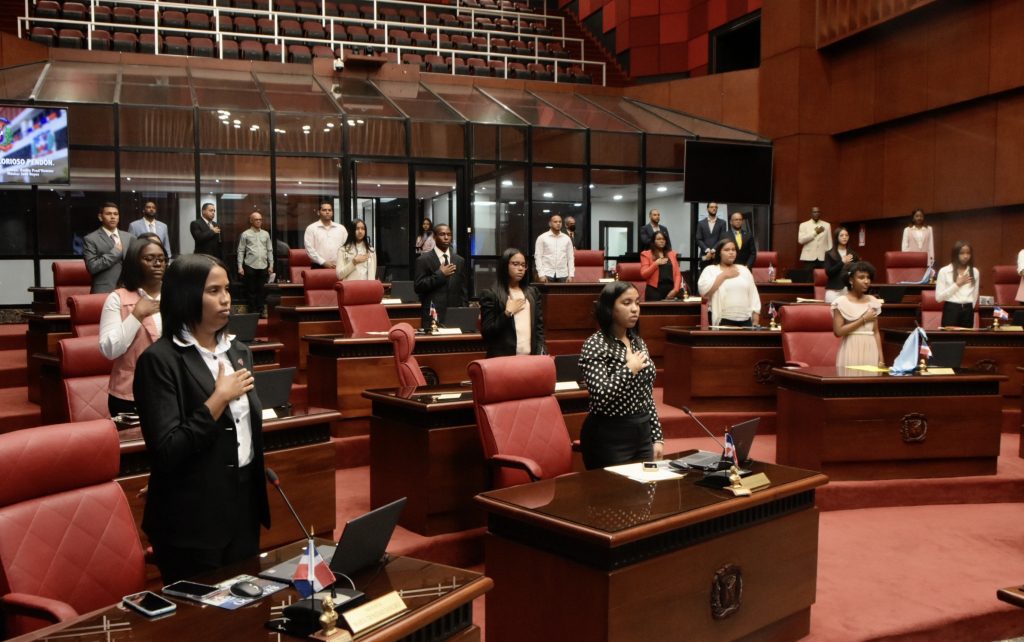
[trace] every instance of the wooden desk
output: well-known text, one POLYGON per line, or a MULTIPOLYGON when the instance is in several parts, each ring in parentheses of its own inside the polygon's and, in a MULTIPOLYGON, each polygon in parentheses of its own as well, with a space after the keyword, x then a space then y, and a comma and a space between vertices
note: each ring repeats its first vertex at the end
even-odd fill
POLYGON ((1000 385, 1006 376, 965 371, 953 376, 896 376, 833 368, 776 369, 774 373, 778 384, 777 445, 777 462, 821 471, 835 479, 884 479, 995 474, 1000 445, 1001 409, 1000 385))
MULTIPOLYGON (((1020 421, 1020 432, 1021 438, 1019 448, 1019 456, 1024 459, 1024 393, 1021 396, 1020 421)), ((1018 376, 1024 377, 1024 366, 1018 366, 1016 369, 1018 376)))
POLYGON ((575 282, 573 283, 533 283, 540 293, 543 302, 545 339, 549 341, 568 340, 584 340, 598 328, 593 315, 594 305, 606 283, 594 282, 575 282))
POLYGON ((898 330, 908 332, 913 329, 919 324, 920 318, 920 303, 904 303, 892 304, 884 303, 882 307, 882 312, 878 319, 879 327, 881 331, 890 330, 898 330))
MULTIPOLYGON (((1008 378, 1000 385, 1000 392, 1007 400, 1004 407, 1016 410, 1019 406, 1017 399, 1020 397, 1024 376, 1016 367, 1024 364, 1024 332, 1019 331, 983 329, 979 330, 933 330, 927 332, 929 342, 957 341, 966 343, 962 366, 972 370, 1003 375, 1008 378)), ((898 354, 909 333, 908 331, 895 331, 883 329, 883 349, 887 363, 891 363, 898 354)), ((883 306, 883 317, 886 310, 883 306)))
POLYGON ((665 367, 665 352, 666 340, 663 328, 670 326, 698 326, 700 322, 700 301, 688 302, 676 300, 670 301, 644 302, 640 304, 640 333, 657 368, 661 369, 665 367))
POLYGON ((664 398, 665 403, 678 407, 689 406, 696 412, 742 412, 775 413, 775 384, 772 369, 785 364, 781 341, 781 332, 768 330, 701 330, 696 328, 666 327, 664 398))
POLYGON ((70 314, 26 314, 28 328, 26 334, 26 352, 28 397, 31 402, 41 404, 41 385, 40 381, 41 363, 33 359, 34 354, 56 354, 59 340, 71 336, 70 314))
POLYGON ((279 282, 265 284, 265 300, 268 312, 268 318, 273 309, 279 306, 302 306, 305 300, 303 283, 279 282))
MULTIPOLYGON (((340 417, 336 411, 318 408, 296 409, 290 416, 264 421, 263 426, 265 464, 278 474, 298 513, 317 534, 332 536, 336 519, 335 490, 335 453, 330 438, 330 424, 340 417)), ((145 535, 140 526, 145 502, 137 493, 148 484, 150 464, 140 427, 119 431, 121 442, 121 461, 118 481, 124 489, 141 536, 145 543, 145 535)), ((261 530, 261 550, 275 548, 294 540, 297 527, 279 494, 268 487, 272 526, 270 530, 261 530)))
MULTIPOLYGON (((398 386, 392 345, 386 336, 379 335, 350 337, 336 334, 302 337, 308 353, 308 392, 310 404, 339 409, 344 419, 367 418, 371 415, 371 402, 362 396, 363 391, 370 388, 385 388, 398 386)), ((471 361, 485 357, 485 348, 480 334, 462 334, 458 335, 417 335, 414 355, 421 367, 431 367, 437 374, 440 382, 459 382, 468 379, 466 368, 471 361)))
MULTIPOLYGON (((493 581, 479 573, 406 557, 395 557, 380 570, 372 569, 353 575, 354 584, 372 600, 392 591, 403 591, 443 585, 439 595, 403 596, 408 610, 396 619, 354 638, 362 642, 396 642, 400 640, 451 640, 459 642, 479 642, 481 630, 472 622, 472 601, 492 588, 493 581), (444 590, 444 585, 450 586, 455 582, 455 590, 444 590)), ((30 640, 56 640, 76 642, 95 642, 99 640, 132 640, 142 642, 159 642, 210 639, 220 642, 277 642, 294 639, 265 629, 263 623, 281 614, 270 610, 295 601, 300 597, 291 587, 242 608, 231 611, 171 597, 178 605, 175 614, 160 618, 149 619, 133 611, 114 605, 71 621, 52 626, 18 638, 19 642, 30 640)), ((264 557, 228 566, 200 578, 209 582, 221 581, 243 573, 252 574, 302 553, 303 542, 280 547, 264 557)))
POLYGON ((31 308, 33 314, 42 315, 56 312, 57 305, 54 287, 30 287, 26 289, 32 294, 32 301, 31 308))
MULTIPOLYGON (((483 514, 473 502, 474 496, 490 487, 489 470, 486 465, 474 413, 471 388, 464 386, 442 386, 368 390, 362 395, 372 402, 371 437, 371 506, 376 508, 402 497, 409 497, 400 524, 425 536, 477 527, 483 524, 483 514)), ((555 393, 572 439, 577 439, 587 411, 588 395, 585 389, 555 393)))
POLYGON ((485 544, 487 574, 495 580, 495 589, 486 601, 487 642, 585 640, 589 642, 647 640, 795 640, 809 633, 810 606, 815 602, 818 541, 818 511, 815 506, 815 489, 828 481, 821 473, 755 462, 750 468, 767 473, 773 484, 749 498, 734 498, 724 491, 695 486, 696 473, 679 480, 643 484, 600 470, 484 493, 477 498, 488 513, 488 533, 485 544))
POLYGON ((763 324, 767 324, 768 314, 769 303, 795 303, 798 298, 807 299, 813 299, 815 295, 813 283, 791 283, 769 282, 760 282, 755 284, 757 288, 762 304, 761 316, 763 324))

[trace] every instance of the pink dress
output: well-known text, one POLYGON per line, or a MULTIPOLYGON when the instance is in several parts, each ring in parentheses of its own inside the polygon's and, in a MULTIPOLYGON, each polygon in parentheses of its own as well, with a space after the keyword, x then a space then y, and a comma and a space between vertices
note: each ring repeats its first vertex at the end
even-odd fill
MULTIPOLYGON (((842 339, 842 343, 837 355, 836 363, 837 367, 870 365, 875 367, 881 359, 874 335, 876 321, 870 321, 842 339)), ((870 308, 874 309, 877 313, 881 313, 882 301, 870 295, 866 295, 860 302, 853 302, 844 294, 832 302, 831 309, 838 310, 846 322, 851 322, 861 317, 870 308)))

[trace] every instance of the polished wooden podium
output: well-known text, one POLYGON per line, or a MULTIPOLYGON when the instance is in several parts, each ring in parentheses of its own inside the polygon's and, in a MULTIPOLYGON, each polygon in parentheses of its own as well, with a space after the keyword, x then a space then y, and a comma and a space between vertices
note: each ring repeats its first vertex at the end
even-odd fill
POLYGON ((485 493, 477 498, 489 515, 485 545, 487 574, 496 584, 485 603, 488 642, 585 640, 589 642, 648 640, 796 640, 809 633, 810 607, 815 602, 818 541, 818 511, 815 505, 815 489, 828 481, 824 475, 811 471, 754 462, 751 469, 768 474, 772 485, 748 498, 736 498, 726 491, 698 486, 696 472, 679 480, 640 483, 601 469, 485 493))
MULTIPOLYGON (((355 586, 371 600, 397 590, 408 608, 396 617, 355 637, 359 642, 392 642, 416 640, 450 640, 454 642, 479 642, 482 632, 473 622, 472 601, 490 590, 494 581, 479 573, 407 557, 393 557, 380 568, 369 569, 353 575, 355 586)), ((148 618, 119 605, 112 605, 68 622, 64 622, 17 638, 19 642, 31 640, 59 640, 63 642, 90 642, 131 640, 142 642, 188 641, 206 639, 221 642, 278 642, 300 638, 285 636, 263 627, 268 620, 281 617, 281 608, 299 599, 298 592, 289 587, 237 610, 227 610, 174 597, 169 598, 178 605, 174 614, 156 618, 148 618)), ((305 541, 278 548, 258 558, 220 569, 196 579, 213 583, 244 574, 254 575, 264 569, 301 554, 305 541)), ((320 539, 319 544, 334 544, 320 539)))
POLYGON ((1000 445, 1001 407, 1000 384, 1006 381, 1006 376, 961 370, 955 375, 914 375, 900 376, 835 367, 827 368, 776 369, 774 375, 778 384, 777 463, 819 470, 838 480, 855 480, 982 475, 995 474, 1000 445))

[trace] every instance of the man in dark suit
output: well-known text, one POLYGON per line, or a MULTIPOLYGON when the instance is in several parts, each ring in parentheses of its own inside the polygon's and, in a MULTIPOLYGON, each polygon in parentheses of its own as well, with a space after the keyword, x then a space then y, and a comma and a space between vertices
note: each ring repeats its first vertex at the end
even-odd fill
POLYGON ((707 204, 707 220, 698 222, 695 236, 698 248, 701 269, 714 259, 714 246, 722 239, 728 236, 725 222, 717 218, 718 205, 715 201, 707 204))
POLYGON ((660 211, 656 209, 651 209, 649 213, 649 223, 645 224, 640 230, 639 235, 639 251, 649 250, 656 233, 660 231, 664 234, 667 246, 671 248, 671 242, 668 230, 666 226, 660 224, 660 211))
POLYGON ((444 324, 448 307, 463 307, 467 305, 468 300, 464 259, 451 250, 452 231, 447 224, 439 224, 434 227, 435 248, 431 251, 425 252, 418 257, 415 268, 414 290, 419 295, 422 307, 421 318, 421 327, 428 332, 431 327, 431 318, 430 309, 432 303, 437 313, 438 324, 444 324))
POLYGON ((207 202, 202 207, 201 213, 202 219, 190 222, 190 231, 195 243, 195 253, 210 255, 222 260, 222 248, 221 229, 214 219, 216 214, 215 204, 207 202))
POLYGON ((745 214, 741 212, 734 212, 729 216, 730 228, 729 233, 731 237, 737 244, 737 253, 736 264, 740 264, 745 265, 749 270, 753 267, 756 259, 757 253, 756 241, 751 231, 745 228, 745 214))
POLYGON ((119 217, 119 209, 116 204, 108 202, 103 204, 98 217, 101 223, 101 227, 83 238, 83 253, 87 269, 92 276, 92 293, 110 293, 116 288, 121 274, 122 262, 130 244, 136 237, 118 229, 119 217))
POLYGON ((581 249, 582 245, 582 234, 576 230, 576 223, 575 218, 571 216, 567 216, 565 219, 565 232, 569 237, 572 243, 573 249, 581 249))

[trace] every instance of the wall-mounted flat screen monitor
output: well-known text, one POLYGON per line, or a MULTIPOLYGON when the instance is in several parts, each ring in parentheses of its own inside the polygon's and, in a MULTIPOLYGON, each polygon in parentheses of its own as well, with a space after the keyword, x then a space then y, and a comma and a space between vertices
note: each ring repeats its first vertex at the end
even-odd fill
POLYGON ((764 145, 691 140, 687 140, 685 150, 685 176, 684 197, 687 202, 721 202, 766 205, 771 203, 772 169, 772 149, 770 145, 764 145))
POLYGON ((34 184, 43 185, 66 184, 70 182, 68 147, 68 113, 66 108, 50 107, 31 107, 8 105, 0 105, 0 184, 34 184))

